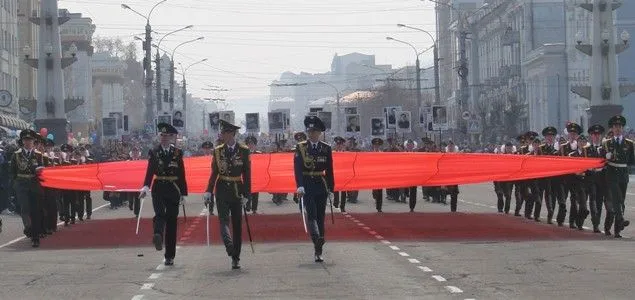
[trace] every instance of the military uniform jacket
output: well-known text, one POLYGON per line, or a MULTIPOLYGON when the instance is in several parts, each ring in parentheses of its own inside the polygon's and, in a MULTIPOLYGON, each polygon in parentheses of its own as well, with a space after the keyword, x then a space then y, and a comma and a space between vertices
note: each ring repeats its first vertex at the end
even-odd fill
POLYGON ((603 140, 603 146, 608 153, 612 153, 612 158, 608 160, 607 164, 614 167, 626 167, 635 163, 634 141, 624 138, 623 137, 621 143, 617 143, 616 138, 614 138, 603 140))
POLYGON ((521 155, 525 155, 529 153, 529 147, 528 145, 525 145, 521 146, 518 150, 518 154, 521 155))
POLYGON ((182 150, 171 145, 166 153, 160 145, 148 151, 149 152, 148 165, 144 182, 144 186, 150 186, 154 178, 156 182, 170 182, 177 188, 181 196, 187 196, 188 194, 187 186, 185 176, 185 171, 183 159, 183 154, 182 150))
POLYGON ((540 155, 544 155, 557 156, 559 155, 559 150, 554 147, 554 145, 549 145, 545 143, 544 143, 540 145, 540 155))
POLYGON ((11 168, 10 173, 14 180, 17 179, 32 179, 36 177, 36 168, 44 166, 44 159, 42 153, 35 149, 31 150, 29 155, 23 148, 18 149, 20 150, 15 151, 11 159, 11 168))
MULTIPOLYGON (((216 190, 217 195, 222 182, 225 187, 232 186, 233 193, 236 198, 251 195, 251 182, 250 149, 245 145, 236 142, 233 152, 226 144, 219 145, 215 148, 212 157, 212 171, 206 192, 212 193, 216 190)), ((223 193, 228 191, 220 191, 223 193)))
POLYGON ((327 191, 334 191, 334 179, 332 151, 331 147, 327 144, 323 142, 318 142, 315 151, 309 141, 303 141, 297 144, 294 157, 294 172, 297 187, 304 187, 305 189, 320 190, 327 189, 327 191), (314 180, 318 178, 320 180, 314 180))

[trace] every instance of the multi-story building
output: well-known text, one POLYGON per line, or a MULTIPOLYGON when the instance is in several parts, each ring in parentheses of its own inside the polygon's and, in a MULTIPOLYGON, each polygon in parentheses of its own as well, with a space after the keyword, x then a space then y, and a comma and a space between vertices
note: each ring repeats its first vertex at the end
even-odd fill
POLYGON ((572 86, 588 80, 589 59, 575 49, 575 33, 589 36, 590 30, 590 16, 572 3, 556 0, 529 1, 517 0, 470 1, 466 0, 437 6, 438 33, 449 36, 450 41, 443 42, 443 37, 439 41, 440 57, 444 59, 441 64, 441 87, 442 101, 448 105, 451 122, 456 123, 461 111, 454 108, 464 86, 457 72, 464 64, 467 68, 468 111, 481 123, 482 140, 494 141, 512 137, 518 133, 530 130, 539 131, 551 124, 562 130, 567 121, 573 121, 586 125, 588 102, 571 92, 572 86), (461 49, 465 49, 465 61, 461 60, 461 49))
POLYGON ((93 86, 94 110, 92 115, 96 118, 95 120, 98 137, 102 137, 102 118, 117 118, 117 136, 121 136, 124 132, 125 94, 125 72, 127 66, 123 60, 102 52, 93 54, 92 61, 92 82, 93 86))
MULTIPOLYGON (((0 91, 2 91, 2 95, 0 99, 0 114, 7 116, 13 117, 17 116, 19 97, 20 98, 18 81, 20 65, 22 64, 23 54, 18 41, 18 6, 16 1, 2 1, 0 4, 0 91)), ((0 125, 4 127, 11 127, 3 120, 0 125)))
MULTIPOLYGON (((634 36, 635 32, 635 1, 622 1, 621 6, 616 12, 616 32, 619 34, 624 31, 630 32, 631 36, 634 36)), ((635 83, 635 76, 633 76, 633 71, 635 68, 635 50, 632 48, 619 54, 617 58, 618 62, 617 66, 618 70, 618 77, 620 82, 630 84, 635 83)), ((626 118, 630 127, 635 129, 635 101, 635 93, 630 94, 622 99, 621 103, 624 107, 623 113, 626 118)))
MULTIPOLYGON (((17 0, 18 9, 17 13, 18 23, 18 49, 21 57, 28 55, 32 57, 39 53, 39 30, 38 26, 30 21, 30 17, 38 14, 40 2, 39 0, 17 0)), ((19 61, 19 90, 18 95, 14 95, 15 102, 22 100, 26 100, 27 105, 20 108, 19 113, 20 118, 30 121, 35 120, 35 107, 29 107, 29 104, 35 104, 37 93, 37 69, 34 68, 22 61, 19 61)))
POLYGON ((77 49, 75 55, 77 61, 64 69, 64 85, 66 100, 67 119, 71 124, 73 132, 82 132, 87 134, 95 124, 90 122, 94 109, 94 105, 92 87, 92 77, 93 69, 91 65, 93 52, 92 39, 96 26, 92 23, 92 19, 85 17, 80 13, 71 13, 67 10, 61 8, 59 14, 69 17, 71 19, 60 26, 60 34, 62 50, 63 53, 68 53, 74 44, 77 49))

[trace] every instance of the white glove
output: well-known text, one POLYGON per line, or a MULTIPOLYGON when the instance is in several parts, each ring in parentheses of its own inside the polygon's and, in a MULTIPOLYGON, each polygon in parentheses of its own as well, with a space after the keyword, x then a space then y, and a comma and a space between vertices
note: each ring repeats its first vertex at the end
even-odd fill
POLYGON ((612 158, 612 152, 611 154, 610 152, 606 154, 606 158, 607 160, 611 160, 612 158))
POLYGON ((147 194, 150 190, 151 189, 147 186, 145 186, 140 190, 140 194, 139 198, 145 198, 147 194))
POLYGON ((180 204, 185 204, 186 201, 184 196, 181 196, 180 199, 180 204))
POLYGON ((569 144, 571 145, 571 149, 575 151, 576 149, 577 151, 578 146, 577 148, 578 144, 577 146, 577 141, 573 141, 569 144))
POLYGON ((305 193, 304 187, 298 187, 296 192, 300 197, 304 195, 305 193))
POLYGON ((207 206, 211 203, 211 193, 207 192, 203 194, 203 199, 206 207, 207 206))

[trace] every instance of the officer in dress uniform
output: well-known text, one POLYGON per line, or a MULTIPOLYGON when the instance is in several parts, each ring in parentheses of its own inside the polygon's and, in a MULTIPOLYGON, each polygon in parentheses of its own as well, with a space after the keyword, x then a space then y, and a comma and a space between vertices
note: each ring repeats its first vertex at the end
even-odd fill
POLYGON ((183 151, 171 144, 178 132, 171 124, 161 123, 157 125, 160 136, 160 144, 149 151, 148 156, 148 164, 143 187, 140 192, 140 198, 144 197, 151 191, 152 202, 155 215, 153 219, 153 243, 157 251, 162 250, 164 237, 165 239, 165 266, 173 265, 176 249, 177 221, 179 211, 179 207, 184 201, 184 197, 188 195, 187 185, 185 175, 185 169, 183 161, 183 151))
MULTIPOLYGON (((372 196, 375 201, 377 211, 382 213, 383 197, 383 190, 381 189, 375 189, 373 190, 372 191, 372 196)), ((381 147, 384 143, 382 139, 380 138, 373 138, 371 141, 372 147, 371 152, 382 152, 381 147)))
MULTIPOLYGON (((296 148, 298 142, 306 141, 308 138, 305 132, 296 132, 294 135, 294 139, 296 142, 296 146, 295 145, 292 149, 292 152, 295 153, 296 148)), ((298 196, 299 197, 297 193, 294 193, 293 197, 293 201, 297 204, 299 200, 298 196)))
MULTIPOLYGON (((621 238, 620 232, 631 223, 624 219, 625 201, 626 192, 629 179, 629 166, 635 164, 634 142, 623 137, 623 128, 626 124, 626 119, 620 115, 612 117, 609 121, 609 125, 613 134, 613 138, 604 140, 603 145, 607 152, 605 156, 607 160, 606 173, 606 179, 608 186, 608 196, 611 206, 610 212, 614 213, 615 224, 614 229, 615 238, 621 238)), ((604 233, 610 236, 610 230, 604 233)))
MULTIPOLYGON (((595 169, 587 170, 585 178, 585 183, 587 187, 587 192, 589 200, 589 205, 593 227, 593 232, 600 233, 599 225, 600 223, 602 208, 603 204, 607 206, 607 216, 605 219, 605 223, 604 230, 610 232, 611 225, 608 221, 612 220, 613 216, 609 211, 609 207, 606 201, 606 181, 604 168, 599 168, 595 169)), ((599 158, 605 158, 607 153, 606 152, 602 145, 602 136, 605 131, 604 127, 596 124, 588 128, 588 133, 590 137, 590 142, 582 148, 582 157, 599 158)))
MULTIPOLYGON (((414 186, 410 187, 406 187, 404 190, 408 197, 408 202, 410 210, 410 212, 414 212, 415 206, 416 208, 417 198, 417 186, 414 186)), ((404 152, 416 152, 417 144, 414 140, 410 139, 407 139, 404 143, 404 152)))
POLYGON ((23 146, 19 150, 15 151, 11 161, 11 169, 10 173, 13 178, 15 192, 17 200, 20 204, 21 210, 21 215, 24 227, 24 234, 31 239, 33 247, 39 247, 40 243, 41 225, 41 207, 39 201, 41 191, 40 186, 37 180, 37 175, 43 166, 43 158, 42 154, 34 148, 34 140, 37 139, 37 133, 27 128, 20 133, 20 140, 23 146))
MULTIPOLYGON (((251 193, 251 197, 250 197, 245 205, 245 210, 248 212, 252 210, 253 214, 257 214, 259 195, 259 193, 251 193)), ((250 154, 262 154, 262 152, 257 150, 257 145, 258 141, 256 137, 254 136, 248 136, 245 140, 245 142, 250 151, 250 154)))
POLYGON ((331 147, 327 144, 320 141, 320 136, 326 129, 322 121, 317 116, 307 116, 304 121, 305 126, 307 129, 309 140, 298 143, 294 157, 294 170, 297 192, 301 198, 300 210, 303 205, 306 212, 306 224, 311 238, 314 245, 314 256, 315 262, 323 262, 322 252, 325 241, 325 230, 324 223, 328 196, 334 189, 334 179, 332 151, 331 147))
POLYGON ((250 152, 248 147, 235 141, 235 135, 239 127, 221 119, 220 127, 223 143, 214 149, 211 174, 206 192, 203 197, 207 206, 213 205, 215 197, 220 227, 220 231, 227 253, 232 259, 232 269, 240 269, 239 265, 242 243, 242 211, 243 199, 251 197, 251 189, 250 152), (231 215, 232 230, 228 229, 231 215))

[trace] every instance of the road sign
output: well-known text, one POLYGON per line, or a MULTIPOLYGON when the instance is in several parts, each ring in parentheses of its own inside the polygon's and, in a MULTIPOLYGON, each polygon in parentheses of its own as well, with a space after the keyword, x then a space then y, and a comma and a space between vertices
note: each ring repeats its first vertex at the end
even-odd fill
POLYGON ((468 133, 471 134, 478 134, 482 132, 481 127, 480 121, 478 120, 469 120, 468 123, 468 133))

